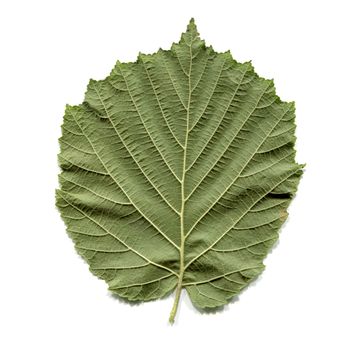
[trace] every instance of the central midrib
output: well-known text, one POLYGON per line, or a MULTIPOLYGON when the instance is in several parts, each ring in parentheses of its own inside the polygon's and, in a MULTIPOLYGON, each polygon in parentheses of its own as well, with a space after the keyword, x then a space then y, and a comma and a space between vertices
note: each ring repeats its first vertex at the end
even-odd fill
POLYGON ((190 54, 190 58, 188 78, 188 98, 186 118, 186 129, 184 146, 183 153, 183 165, 181 181, 181 199, 180 222, 180 240, 181 238, 180 247, 180 263, 178 279, 174 303, 170 315, 169 320, 170 324, 174 322, 182 289, 183 283, 183 278, 185 267, 184 255, 186 234, 185 235, 184 219, 186 198, 185 195, 185 186, 186 168, 187 148, 189 128, 189 119, 192 89, 191 86, 192 56, 192 38, 189 46, 190 54))

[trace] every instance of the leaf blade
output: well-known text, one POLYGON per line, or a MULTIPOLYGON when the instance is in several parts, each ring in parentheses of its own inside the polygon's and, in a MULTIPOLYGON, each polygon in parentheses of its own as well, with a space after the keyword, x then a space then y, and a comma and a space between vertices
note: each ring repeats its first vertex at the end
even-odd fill
POLYGON ((78 252, 89 263, 91 272, 108 282, 110 291, 130 300, 150 300, 162 297, 177 288, 170 322, 174 320, 182 288, 186 289, 194 305, 204 308, 224 305, 264 269, 263 260, 278 237, 278 232, 287 216, 287 209, 297 189, 303 166, 295 163, 295 104, 283 102, 276 95, 273 82, 259 77, 250 63, 239 63, 232 58, 230 53, 217 53, 200 39, 195 23, 191 20, 179 43, 173 44, 169 51, 161 50, 151 55, 140 54, 136 62, 116 64, 110 75, 102 81, 90 80, 83 104, 66 109, 60 142, 60 188, 57 192, 57 205, 78 252))

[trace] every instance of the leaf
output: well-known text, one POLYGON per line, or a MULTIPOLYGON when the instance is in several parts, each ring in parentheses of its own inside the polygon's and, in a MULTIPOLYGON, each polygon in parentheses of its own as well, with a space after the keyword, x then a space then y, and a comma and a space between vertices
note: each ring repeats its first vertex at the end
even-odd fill
POLYGON ((135 63, 118 63, 106 79, 89 83, 84 102, 78 106, 67 106, 60 141, 60 188, 57 192, 57 205, 77 250, 90 266, 91 272, 107 282, 111 291, 126 299, 146 301, 163 297, 176 289, 174 304, 169 321, 174 320, 182 288, 186 289, 194 305, 199 308, 214 308, 225 304, 264 269, 263 260, 278 237, 278 231, 286 217, 286 210, 296 190, 303 167, 295 162, 294 104, 283 102, 276 96, 273 82, 258 77, 250 63, 237 63, 229 52, 217 53, 200 39, 194 21, 191 20, 179 43, 172 45, 171 50, 161 50, 151 55, 140 54, 135 63))

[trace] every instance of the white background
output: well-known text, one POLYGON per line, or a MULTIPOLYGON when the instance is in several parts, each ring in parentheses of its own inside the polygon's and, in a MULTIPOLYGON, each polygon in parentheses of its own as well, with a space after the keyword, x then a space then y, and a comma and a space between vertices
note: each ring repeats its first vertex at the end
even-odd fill
POLYGON ((154 349, 284 349, 350 349, 350 257, 349 201, 350 75, 350 10, 346 1, 180 1, 87 1, 32 1, 1 0, 0 11, 0 134, 1 195, 0 248, 0 348, 6 350, 21 349, 154 349), (290 209, 290 217, 281 232, 280 242, 265 261, 267 267, 261 278, 218 314, 201 314, 192 307, 187 297, 183 297, 176 324, 171 327, 166 323, 174 297, 133 307, 110 296, 104 282, 91 275, 86 264, 76 254, 54 204, 54 190, 57 186, 57 165, 58 141, 65 105, 81 103, 89 78, 102 79, 108 74, 116 60, 134 61, 139 51, 150 54, 160 47, 167 49, 181 34, 191 17, 195 17, 201 36, 218 51, 230 50, 238 61, 251 60, 259 75, 275 79, 277 92, 283 100, 295 100, 297 109, 297 160, 308 164, 297 195, 290 209))

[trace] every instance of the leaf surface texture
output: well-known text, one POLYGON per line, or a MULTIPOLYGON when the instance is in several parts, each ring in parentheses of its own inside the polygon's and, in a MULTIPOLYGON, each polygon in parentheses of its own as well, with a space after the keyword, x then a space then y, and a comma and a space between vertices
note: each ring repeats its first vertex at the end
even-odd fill
POLYGON ((76 106, 67 106, 60 141, 60 187, 56 195, 58 208, 79 253, 89 264, 91 272, 107 282, 111 291, 124 298, 145 301, 160 298, 176 289, 175 303, 171 315, 173 321, 182 287, 186 289, 194 305, 200 308, 212 308, 224 305, 264 269, 263 260, 278 237, 278 231, 288 215, 286 210, 296 191, 303 167, 295 162, 295 111, 293 103, 282 102, 276 95, 273 82, 259 77, 254 71, 251 63, 237 63, 229 52, 217 53, 200 38, 192 19, 179 43, 173 44, 170 50, 161 50, 151 55, 140 54, 135 63, 118 63, 106 79, 89 83, 83 104, 76 106))

